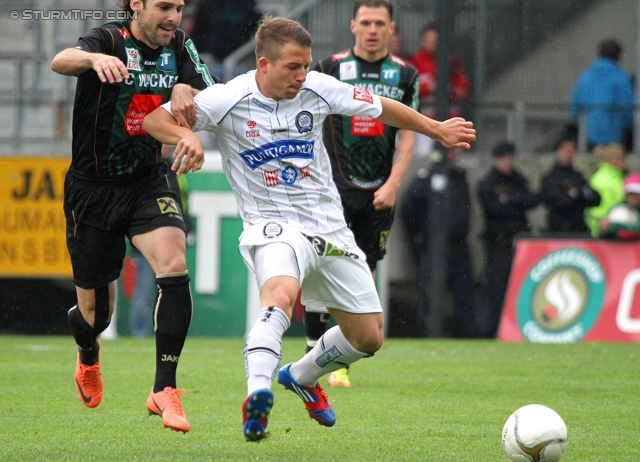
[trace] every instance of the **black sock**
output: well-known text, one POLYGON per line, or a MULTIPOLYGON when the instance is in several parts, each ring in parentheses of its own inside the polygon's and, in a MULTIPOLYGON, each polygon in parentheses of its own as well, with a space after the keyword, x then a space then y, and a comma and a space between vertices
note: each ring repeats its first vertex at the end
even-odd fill
POLYGON ((155 279, 159 289, 155 312, 156 326, 156 373, 153 391, 157 393, 168 387, 176 388, 176 372, 180 355, 185 342, 192 315, 192 300, 189 285, 190 278, 185 270, 184 274, 168 276, 160 276, 155 279))
POLYGON ((72 334, 78 346, 79 356, 81 363, 90 366, 98 363, 99 353, 99 345, 97 341, 98 336, 92 326, 87 323, 77 305, 68 311, 68 320, 72 334))
POLYGON ((305 311, 304 319, 306 340, 307 344, 305 353, 308 353, 315 345, 320 337, 325 333, 329 315, 325 314, 305 311))

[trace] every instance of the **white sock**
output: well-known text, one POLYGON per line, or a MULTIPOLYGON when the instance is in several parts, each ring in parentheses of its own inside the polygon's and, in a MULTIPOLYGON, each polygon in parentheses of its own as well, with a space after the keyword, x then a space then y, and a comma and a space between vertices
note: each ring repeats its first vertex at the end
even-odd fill
POLYGON ((270 389, 274 375, 278 369, 282 355, 282 337, 290 324, 289 318, 282 310, 276 307, 269 307, 259 310, 258 319, 248 335, 245 345, 244 353, 248 395, 259 389, 270 389))
POLYGON ((343 334, 338 326, 334 326, 326 332, 319 340, 315 347, 306 355, 298 361, 291 365, 290 372, 293 378, 302 385, 313 387, 321 376, 347 366, 352 363, 360 359, 371 356, 371 354, 358 351, 351 345, 343 334))

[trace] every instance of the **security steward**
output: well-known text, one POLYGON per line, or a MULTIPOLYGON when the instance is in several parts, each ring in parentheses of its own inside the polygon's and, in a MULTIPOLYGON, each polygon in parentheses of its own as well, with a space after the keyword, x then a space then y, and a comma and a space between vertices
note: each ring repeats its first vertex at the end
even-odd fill
POLYGON ((532 190, 527 179, 515 169, 515 146, 506 140, 497 144, 492 151, 494 162, 493 166, 478 183, 477 195, 485 217, 485 229, 483 235, 485 246, 484 290, 486 299, 485 320, 485 335, 489 338, 496 337, 501 315, 514 253, 514 238, 518 233, 530 231, 530 227, 525 213, 540 204, 540 195, 532 190))

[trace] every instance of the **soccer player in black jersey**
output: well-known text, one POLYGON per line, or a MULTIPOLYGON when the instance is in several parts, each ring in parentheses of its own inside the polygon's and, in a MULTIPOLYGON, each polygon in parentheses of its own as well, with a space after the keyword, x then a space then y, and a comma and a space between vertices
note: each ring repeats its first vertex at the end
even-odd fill
MULTIPOLYGON (((69 323, 78 348, 75 381, 79 397, 87 407, 94 408, 100 404, 103 394, 98 337, 108 327, 114 308, 115 282, 121 271, 126 248, 124 236, 144 255, 154 271, 159 292, 155 303, 156 367, 155 382, 147 401, 148 413, 161 415, 164 425, 176 431, 188 432, 190 428, 179 397, 185 391, 176 389, 176 370, 192 316, 192 304, 186 260, 186 236, 180 201, 167 182, 167 165, 161 161, 161 145, 141 128, 144 116, 171 98, 177 120, 185 127, 195 120, 194 95, 214 82, 188 36, 178 28, 184 6, 184 0, 124 0, 121 9, 127 13, 127 21, 108 23, 89 31, 71 47, 60 52, 51 63, 52 70, 63 75, 78 76, 73 113, 72 161, 65 180, 64 209, 67 222, 67 245, 71 258, 78 302, 68 313, 69 323)), ((201 156, 191 159, 187 169, 197 171, 204 161, 201 156)))
MULTIPOLYGON (((377 264, 384 256, 387 237, 392 224, 397 193, 411 161, 414 141, 414 132, 396 129, 370 118, 333 115, 323 123, 323 139, 331 161, 333 177, 340 194, 347 224, 354 234, 358 246, 365 252, 369 267, 374 277, 377 264)), ((416 68, 388 52, 387 45, 389 36, 393 33, 395 26, 392 20, 393 8, 388 0, 356 0, 354 6, 354 18, 351 22, 351 30, 355 37, 354 48, 333 55, 319 62, 315 70, 331 75, 340 80, 401 102, 417 110, 419 93, 418 73, 416 68)), ((305 321, 307 352, 312 348, 325 331, 329 316, 305 311, 305 321)), ((351 387, 348 371, 346 367, 331 373, 328 380, 329 385, 351 387)))

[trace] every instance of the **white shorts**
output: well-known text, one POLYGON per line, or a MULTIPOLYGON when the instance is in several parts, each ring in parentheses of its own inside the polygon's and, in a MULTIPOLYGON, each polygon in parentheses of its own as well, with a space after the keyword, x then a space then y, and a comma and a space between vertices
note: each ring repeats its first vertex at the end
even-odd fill
POLYGON ((347 228, 319 236, 309 236, 296 227, 274 220, 266 220, 246 229, 240 237, 239 249, 247 266, 255 273, 260 289, 270 277, 281 276, 291 276, 298 279, 302 292, 302 304, 311 312, 327 312, 325 307, 339 309, 346 312, 362 314, 383 312, 375 286, 363 252, 356 245, 352 232, 347 228), (269 250, 266 246, 256 253, 257 248, 276 243, 286 244, 293 252, 286 256, 287 248, 281 245, 274 245, 269 250))

